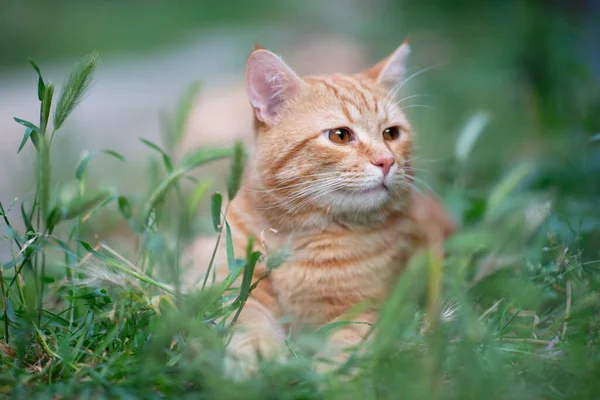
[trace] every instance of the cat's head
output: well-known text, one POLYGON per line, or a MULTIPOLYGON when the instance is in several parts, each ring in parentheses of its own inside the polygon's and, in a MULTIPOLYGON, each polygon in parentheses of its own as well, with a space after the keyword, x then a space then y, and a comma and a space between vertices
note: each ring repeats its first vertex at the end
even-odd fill
POLYGON ((255 162, 251 177, 270 200, 272 207, 280 207, 292 213, 301 213, 307 210, 323 210, 333 215, 357 215, 373 213, 395 204, 401 204, 410 192, 412 172, 411 168, 412 132, 408 120, 396 101, 395 94, 402 85, 409 48, 405 43, 389 56, 368 70, 352 75, 335 74, 328 76, 300 77, 277 56, 269 51, 258 47, 250 54, 247 63, 246 77, 249 100, 254 110, 256 133, 255 162))

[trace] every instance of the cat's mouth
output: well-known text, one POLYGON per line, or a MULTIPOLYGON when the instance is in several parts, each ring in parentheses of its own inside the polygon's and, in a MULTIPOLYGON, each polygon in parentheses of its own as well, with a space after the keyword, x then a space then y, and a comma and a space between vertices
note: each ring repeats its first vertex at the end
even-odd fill
POLYGON ((357 194, 362 195, 376 193, 384 193, 388 191, 388 189, 387 185, 383 182, 382 182, 378 184, 367 188, 362 189, 357 192, 357 194))

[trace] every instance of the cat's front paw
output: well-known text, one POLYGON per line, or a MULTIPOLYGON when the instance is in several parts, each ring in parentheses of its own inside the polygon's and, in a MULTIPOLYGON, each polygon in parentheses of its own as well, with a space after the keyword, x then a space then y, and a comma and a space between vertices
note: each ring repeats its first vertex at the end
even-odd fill
POLYGON ((268 338, 258 337, 246 334, 235 334, 227 348, 226 356, 224 364, 225 374, 232 379, 237 380, 245 380, 259 372, 259 362, 262 360, 275 361, 283 361, 285 357, 285 351, 284 346, 272 339, 268 338))

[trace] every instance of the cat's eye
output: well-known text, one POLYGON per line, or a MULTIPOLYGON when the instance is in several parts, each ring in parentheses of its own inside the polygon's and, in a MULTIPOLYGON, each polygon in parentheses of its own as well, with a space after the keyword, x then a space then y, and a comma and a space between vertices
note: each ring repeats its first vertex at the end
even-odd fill
POLYGON ((382 135, 384 140, 389 141, 395 140, 399 138, 401 133, 401 128, 397 126, 393 126, 388 128, 384 130, 382 135))
POLYGON ((353 140, 353 135, 350 129, 342 127, 343 128, 337 128, 327 131, 327 135, 328 139, 337 144, 347 144, 353 140))

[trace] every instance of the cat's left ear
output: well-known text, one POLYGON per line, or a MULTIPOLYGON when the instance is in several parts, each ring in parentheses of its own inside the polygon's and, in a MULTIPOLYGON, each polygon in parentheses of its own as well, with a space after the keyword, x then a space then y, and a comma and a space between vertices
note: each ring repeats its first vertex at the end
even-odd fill
POLYGON ((285 104, 298 95, 305 83, 281 58, 269 51, 257 45, 254 50, 248 58, 246 70, 246 78, 247 90, 250 102, 254 109, 256 118, 269 126, 275 125, 279 120, 279 115, 285 104))
POLYGON ((404 78, 406 70, 406 62, 407 58, 410 53, 410 46, 406 40, 401 46, 396 49, 393 53, 377 64, 364 72, 366 76, 386 86, 393 86, 400 82, 404 78))

